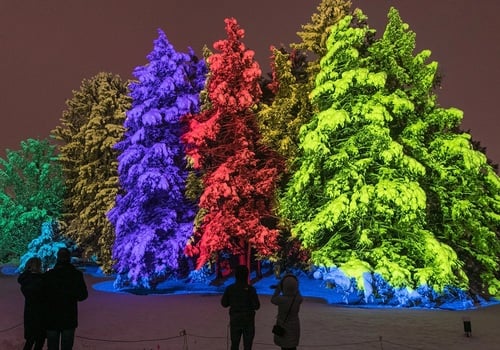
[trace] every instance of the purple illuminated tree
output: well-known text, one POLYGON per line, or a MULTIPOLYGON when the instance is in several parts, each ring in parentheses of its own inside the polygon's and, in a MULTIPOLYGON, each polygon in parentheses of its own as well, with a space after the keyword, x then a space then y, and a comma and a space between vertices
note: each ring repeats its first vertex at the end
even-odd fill
POLYGON ((116 237, 113 253, 118 275, 114 285, 118 288, 154 288, 171 274, 178 270, 184 247, 191 234, 195 208, 184 196, 185 184, 187 173, 182 145, 179 140, 182 130, 181 117, 188 113, 197 113, 199 109, 199 94, 204 85, 206 69, 203 61, 196 58, 191 50, 187 53, 176 52, 160 29, 159 36, 154 42, 154 49, 147 57, 150 62, 135 69, 134 75, 138 80, 130 84, 130 93, 133 100, 131 110, 127 112, 125 124, 126 131, 123 140, 114 146, 119 152, 119 183, 122 190, 117 197, 115 206, 109 213, 109 218, 115 227, 116 237))

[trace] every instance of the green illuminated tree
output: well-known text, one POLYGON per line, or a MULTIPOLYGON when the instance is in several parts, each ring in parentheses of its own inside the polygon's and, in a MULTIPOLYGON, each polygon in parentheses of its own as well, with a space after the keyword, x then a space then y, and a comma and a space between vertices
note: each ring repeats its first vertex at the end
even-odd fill
POLYGON ((55 153, 55 146, 47 140, 29 139, 21 142, 21 149, 16 151, 6 150, 6 159, 0 159, 0 261, 6 261, 18 259, 27 249, 29 243, 38 236, 43 222, 54 220, 58 218, 62 209, 62 199, 64 195, 64 187, 61 166, 55 153))
POLYGON ((470 135, 459 128, 464 113, 454 108, 445 109, 438 106, 433 89, 440 81, 437 71, 437 62, 425 63, 431 53, 426 49, 418 55, 412 56, 415 49, 415 35, 401 19, 396 9, 390 9, 389 22, 383 37, 370 48, 371 57, 388 76, 388 85, 393 91, 402 90, 414 105, 414 111, 404 123, 399 123, 393 127, 393 134, 400 139, 406 153, 418 160, 426 169, 426 175, 420 183, 427 195, 427 229, 433 233, 439 241, 451 247, 458 256, 463 271, 467 277, 469 287, 473 293, 489 296, 500 292, 499 269, 500 242, 499 238, 500 226, 500 181, 484 152, 477 148, 470 135), (386 54, 393 51, 393 55, 386 54))
POLYGON ((426 63, 431 53, 426 50, 414 55, 415 35, 400 18, 396 10, 392 9, 389 14, 389 22, 382 39, 374 40, 375 31, 369 28, 361 11, 346 17, 333 27, 311 97, 319 111, 301 131, 300 138, 303 155, 300 159, 300 169, 295 173, 281 202, 282 214, 296 224, 292 230, 305 247, 311 249, 314 264, 341 267, 347 274, 360 280, 363 271, 377 272, 395 287, 412 287, 428 285, 440 290, 448 286, 471 287, 471 280, 475 279, 476 292, 498 294, 499 218, 499 181, 483 154, 473 150, 468 135, 456 131, 461 119, 461 112, 453 108, 446 109, 437 106, 434 90, 438 82, 436 62, 426 63))
POLYGON ((117 165, 117 155, 113 147, 122 137, 124 130, 125 111, 131 106, 126 83, 118 76, 110 73, 99 73, 95 77, 83 81, 79 91, 74 91, 72 99, 67 101, 67 108, 63 113, 61 124, 53 132, 54 137, 61 142, 60 152, 68 192, 64 200, 65 206, 64 214, 62 219, 65 225, 64 234, 74 240, 87 256, 95 255, 105 271, 110 271, 112 266, 111 248, 114 241, 114 234, 112 226, 105 215, 113 207, 118 188, 117 165))

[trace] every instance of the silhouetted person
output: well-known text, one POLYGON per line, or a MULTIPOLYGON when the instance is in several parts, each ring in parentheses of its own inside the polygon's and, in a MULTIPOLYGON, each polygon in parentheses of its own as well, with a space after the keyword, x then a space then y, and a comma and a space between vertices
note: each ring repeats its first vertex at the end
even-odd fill
POLYGON ((43 324, 44 310, 42 287, 42 263, 40 258, 36 257, 31 257, 26 263, 24 270, 17 279, 21 287, 21 291, 25 297, 24 310, 24 332, 25 344, 22 350, 42 350, 45 340, 45 329, 43 324))
POLYGON ((71 263, 71 255, 69 249, 63 248, 57 252, 57 261, 55 267, 44 274, 43 285, 43 289, 48 311, 45 317, 47 333, 47 340, 48 350, 71 350, 73 346, 75 331, 78 325, 78 308, 77 303, 84 300, 89 296, 82 272, 76 269, 71 263))
POLYGON ((303 300, 298 288, 298 280, 293 274, 287 274, 282 279, 278 286, 277 286, 270 302, 278 306, 278 311, 276 323, 284 328, 285 332, 283 336, 274 335, 274 343, 282 348, 282 350, 295 350, 299 343, 300 335, 300 323, 299 316, 300 306, 303 300))
POLYGON ((236 267, 235 272, 235 283, 228 286, 225 290, 221 300, 222 307, 229 307, 230 325, 231 350, 238 350, 241 338, 243 337, 244 350, 251 350, 255 333, 255 311, 260 308, 260 302, 255 288, 248 284, 248 278, 249 272, 247 266, 241 265, 236 267))

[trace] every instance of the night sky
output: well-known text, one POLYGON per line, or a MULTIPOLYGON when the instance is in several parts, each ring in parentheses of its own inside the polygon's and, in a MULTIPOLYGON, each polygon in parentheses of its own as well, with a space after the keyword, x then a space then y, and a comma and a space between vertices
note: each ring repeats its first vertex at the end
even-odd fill
MULTIPOLYGON (((235 17, 246 32, 245 44, 256 52, 256 57, 264 72, 269 72, 269 46, 299 42, 296 34, 302 24, 308 23, 320 0, 215 0, 207 1, 197 0, 0 0, 0 121, 0 156, 4 156, 5 149, 19 149, 20 141, 30 138, 46 138, 58 124, 67 99, 72 98, 72 90, 79 90, 82 80, 91 78, 102 71, 118 74, 124 79, 131 79, 133 68, 147 63, 146 56, 152 49, 158 28, 163 30, 177 51, 185 51, 191 46, 200 57, 204 45, 211 48, 214 41, 225 38, 224 17, 235 17)), ((438 62, 443 79, 442 88, 438 93, 440 104, 445 107, 457 107, 465 112, 462 128, 470 131, 474 139, 487 149, 487 157, 500 164, 500 122, 498 105, 500 101, 500 36, 497 17, 500 12, 500 0, 467 1, 463 0, 357 0, 353 0, 353 8, 360 7, 369 18, 369 24, 381 35, 386 24, 386 17, 390 6, 397 7, 403 19, 417 35, 417 50, 430 49, 432 53, 431 59, 438 62)))

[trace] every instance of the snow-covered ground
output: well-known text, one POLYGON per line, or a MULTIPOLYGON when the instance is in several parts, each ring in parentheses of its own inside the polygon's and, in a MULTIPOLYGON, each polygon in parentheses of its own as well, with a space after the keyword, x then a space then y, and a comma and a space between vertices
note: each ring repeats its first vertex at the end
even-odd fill
MULTIPOLYGON (((79 326, 77 330, 74 350, 92 349, 105 350, 145 350, 187 349, 220 350, 229 349, 227 337, 228 311, 220 306, 220 291, 224 285, 203 290, 194 287, 190 294, 180 290, 182 285, 164 285, 159 294, 145 295, 113 292, 112 285, 113 279, 92 274, 85 274, 90 297, 79 305, 79 326)), ((413 349, 500 350, 500 304, 464 310, 423 309, 415 308, 373 308, 344 306, 329 303, 320 295, 314 296, 306 283, 301 282, 301 291, 306 297, 300 313, 302 328, 300 349, 413 349), (463 326, 463 319, 470 320, 472 328, 471 337, 466 337, 463 326)), ((0 274, 0 350, 21 349, 23 342, 23 329, 22 325, 23 299, 14 274, 0 274)), ((273 344, 271 331, 277 309, 270 302, 270 285, 274 282, 272 277, 256 283, 262 306, 256 317, 256 336, 253 350, 279 349, 273 344)))
MULTIPOLYGON (((350 306, 374 308, 397 307, 462 310, 491 305, 500 302, 496 300, 487 300, 476 296, 474 300, 466 293, 456 288, 449 288, 439 294, 427 287, 423 286, 415 290, 405 289, 395 289, 389 286, 380 276, 364 273, 361 281, 363 288, 359 291, 356 286, 358 282, 347 276, 338 268, 317 268, 312 272, 307 273, 297 270, 293 271, 300 282, 300 289, 303 296, 323 299, 326 303, 344 306, 350 306)), ((170 279, 158 285, 155 290, 143 289, 134 289, 122 291, 127 293, 142 294, 221 294, 229 284, 234 282, 233 278, 228 277, 215 281, 214 273, 204 269, 190 273, 190 277, 180 280, 170 279)), ((252 283, 260 295, 267 295, 272 294, 272 285, 279 283, 274 274, 274 270, 272 264, 266 264, 262 266, 259 278, 254 270, 251 274, 252 283)), ((120 292, 114 288, 113 280, 107 280, 92 286, 97 290, 114 293, 120 292)), ((97 267, 87 266, 84 271, 98 277, 104 277, 97 267)))

